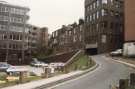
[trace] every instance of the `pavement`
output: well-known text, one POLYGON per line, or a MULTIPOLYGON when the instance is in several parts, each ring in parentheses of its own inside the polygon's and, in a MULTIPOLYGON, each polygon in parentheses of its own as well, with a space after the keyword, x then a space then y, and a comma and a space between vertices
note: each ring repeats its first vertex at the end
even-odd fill
POLYGON ((75 76, 74 75, 82 73, 84 71, 77 71, 73 72, 66 74, 61 75, 49 78, 36 81, 34 81, 29 83, 17 85, 9 87, 3 88, 1 89, 32 89, 36 87, 43 86, 41 85, 52 83, 52 82, 60 80, 71 76, 75 76))
MULTIPOLYGON (((135 69, 132 68, 128 66, 126 66, 122 64, 112 60, 111 58, 106 57, 102 55, 97 55, 99 56, 95 56, 91 57, 99 64, 99 67, 93 71, 86 74, 70 81, 65 82, 51 87, 46 89, 111 89, 111 86, 115 86, 119 84, 119 79, 125 79, 129 78, 130 73, 135 73, 135 69)), ((45 89, 47 88, 43 88, 41 89, 45 89)))
POLYGON ((129 60, 128 59, 116 58, 110 57, 112 60, 122 64, 126 65, 130 67, 135 68, 135 61, 129 60))

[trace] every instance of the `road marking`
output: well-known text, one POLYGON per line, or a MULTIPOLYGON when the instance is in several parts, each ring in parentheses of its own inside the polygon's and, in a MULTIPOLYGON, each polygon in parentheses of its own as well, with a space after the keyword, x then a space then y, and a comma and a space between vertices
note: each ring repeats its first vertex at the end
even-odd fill
POLYGON ((98 64, 99 66, 95 69, 85 74, 74 79, 69 80, 64 82, 51 87, 45 89, 54 89, 65 84, 72 82, 84 77, 89 75, 95 72, 100 69, 101 65, 102 64, 98 64))

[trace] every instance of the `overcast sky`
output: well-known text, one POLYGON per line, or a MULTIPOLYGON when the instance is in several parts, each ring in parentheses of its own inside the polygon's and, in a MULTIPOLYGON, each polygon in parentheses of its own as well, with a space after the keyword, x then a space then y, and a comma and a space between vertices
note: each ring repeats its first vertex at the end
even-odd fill
POLYGON ((84 0, 4 0, 7 1, 11 3, 20 4, 18 5, 22 4, 26 6, 29 6, 30 10, 31 8, 29 15, 30 13, 30 18, 29 23, 40 27, 44 27, 45 26, 49 28, 49 32, 51 32, 58 29, 59 28, 63 25, 66 24, 70 24, 76 21, 78 21, 79 18, 83 18, 84 14, 84 0))

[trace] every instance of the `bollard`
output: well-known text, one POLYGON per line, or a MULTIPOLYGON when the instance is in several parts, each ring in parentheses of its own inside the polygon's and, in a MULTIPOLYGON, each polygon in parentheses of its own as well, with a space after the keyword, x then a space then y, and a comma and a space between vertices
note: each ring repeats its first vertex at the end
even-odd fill
POLYGON ((130 76, 130 84, 131 86, 135 86, 135 73, 131 73, 130 76))
POLYGON ((20 72, 19 77, 19 83, 23 83, 23 77, 24 79, 23 72, 20 72))
POLYGON ((127 79, 120 79, 119 84, 119 89, 127 89, 128 88, 128 84, 129 80, 127 79))
POLYGON ((49 77, 48 74, 48 69, 50 68, 45 68, 45 77, 48 78, 49 77))

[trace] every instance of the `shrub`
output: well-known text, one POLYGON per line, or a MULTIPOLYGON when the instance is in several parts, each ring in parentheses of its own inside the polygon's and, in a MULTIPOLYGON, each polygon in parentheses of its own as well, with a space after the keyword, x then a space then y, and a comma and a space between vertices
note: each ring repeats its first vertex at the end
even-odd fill
POLYGON ((0 80, 6 80, 7 74, 5 73, 0 73, 0 80))

